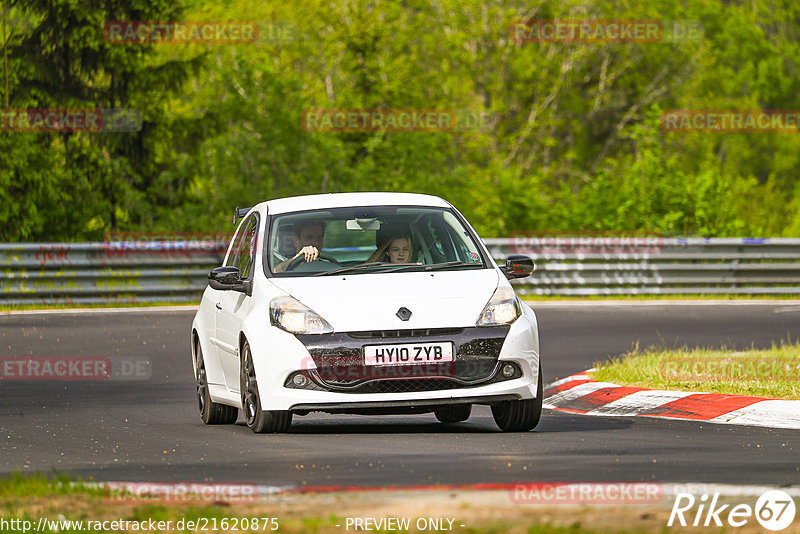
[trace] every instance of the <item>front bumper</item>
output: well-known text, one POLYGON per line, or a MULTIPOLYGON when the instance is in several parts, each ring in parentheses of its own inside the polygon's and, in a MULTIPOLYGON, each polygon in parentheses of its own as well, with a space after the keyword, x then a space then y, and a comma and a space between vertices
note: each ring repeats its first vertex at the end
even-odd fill
POLYGON ((301 413, 316 411, 367 413, 371 410, 430 411, 436 406, 461 403, 490 404, 507 400, 535 398, 539 367, 538 338, 535 320, 524 315, 511 325, 502 327, 470 328, 416 332, 405 331, 338 333, 327 335, 294 335, 272 328, 250 340, 257 372, 262 408, 266 410, 289 410, 301 413), (371 368, 364 367, 363 350, 364 345, 449 341, 454 343, 455 360, 443 376, 425 375, 378 377, 358 374, 371 368), (340 376, 329 373, 332 364, 344 366, 357 373, 340 376), (307 385, 300 387, 292 384, 292 378, 300 372, 310 378, 307 385), (508 361, 517 371, 510 377, 500 376, 501 368, 508 361))
MULTIPOLYGON (((407 392, 468 387, 505 378, 517 378, 522 375, 517 366, 513 364, 517 371, 509 376, 499 375, 499 355, 509 330, 508 326, 489 328, 461 328, 414 330, 397 330, 343 333, 324 335, 297 335, 298 340, 305 346, 314 362, 314 369, 299 372, 313 383, 299 389, 309 389, 364 394, 368 393, 407 392), (437 343, 452 344, 455 359, 451 362, 382 366, 364 366, 364 349, 368 346, 375 346, 414 343, 437 343)), ((286 378, 285 387, 295 387, 293 379, 297 377, 296 373, 286 378)))

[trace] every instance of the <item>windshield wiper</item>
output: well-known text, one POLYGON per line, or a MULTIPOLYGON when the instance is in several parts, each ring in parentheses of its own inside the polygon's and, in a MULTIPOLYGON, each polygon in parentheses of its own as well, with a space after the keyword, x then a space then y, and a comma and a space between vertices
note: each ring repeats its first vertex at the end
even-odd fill
POLYGON ((476 266, 483 267, 483 263, 477 263, 457 261, 446 262, 428 265, 421 263, 395 264, 380 262, 372 262, 359 265, 345 267, 317 274, 316 276, 324 276, 349 273, 380 267, 384 269, 380 272, 393 272, 412 268, 416 268, 422 271, 438 270, 457 267, 474 267, 476 266))
POLYGON ((382 266, 388 267, 392 265, 379 262, 372 262, 353 266, 344 267, 330 271, 320 273, 315 276, 324 276, 358 271, 372 268, 382 266))
POLYGON ((483 267, 483 263, 479 263, 456 261, 449 262, 445 262, 425 266, 424 271, 445 269, 453 267, 471 267, 478 266, 483 267))
POLYGON ((411 267, 424 267, 424 264, 417 262, 418 263, 396 264, 389 264, 390 268, 383 272, 393 272, 405 269, 411 267))
POLYGON ((417 263, 397 265, 384 272, 392 272, 412 267, 417 268, 421 271, 439 270, 454 267, 464 267, 483 266, 483 263, 476 263, 457 261, 450 261, 452 262, 447 262, 428 265, 417 263))

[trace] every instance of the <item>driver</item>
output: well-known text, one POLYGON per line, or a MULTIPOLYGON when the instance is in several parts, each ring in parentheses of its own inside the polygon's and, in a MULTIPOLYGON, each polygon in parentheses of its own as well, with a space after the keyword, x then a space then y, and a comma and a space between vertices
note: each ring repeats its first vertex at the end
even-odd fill
POLYGON ((284 272, 289 264, 295 259, 303 255, 306 262, 316 261, 322 248, 324 236, 324 223, 309 221, 300 224, 292 238, 293 244, 297 253, 293 256, 275 266, 273 270, 276 273, 284 272))
POLYGON ((278 230, 277 248, 273 252, 274 259, 272 264, 276 264, 285 261, 293 256, 297 251, 297 250, 294 244, 296 233, 293 226, 285 225, 278 230))

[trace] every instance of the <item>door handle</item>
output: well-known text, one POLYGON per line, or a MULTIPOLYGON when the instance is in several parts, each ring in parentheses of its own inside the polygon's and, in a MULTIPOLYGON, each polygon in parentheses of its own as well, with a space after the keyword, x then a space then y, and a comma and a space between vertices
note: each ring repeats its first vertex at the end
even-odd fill
POLYGON ((215 305, 218 310, 222 310, 223 308, 222 304, 220 303, 222 302, 217 302, 216 305, 215 305))

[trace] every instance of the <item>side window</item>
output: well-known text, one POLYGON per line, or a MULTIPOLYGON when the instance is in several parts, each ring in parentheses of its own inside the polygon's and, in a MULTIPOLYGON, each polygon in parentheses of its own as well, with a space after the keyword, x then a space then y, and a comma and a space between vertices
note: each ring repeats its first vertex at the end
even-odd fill
POLYGON ((443 247, 441 238, 438 234, 437 228, 432 224, 432 220, 428 220, 428 231, 432 239, 432 244, 435 248, 438 253, 443 256, 445 252, 443 247))
POLYGON ((452 238, 448 232, 447 225, 439 218, 432 217, 429 222, 429 230, 432 237, 434 248, 432 252, 435 257, 438 254, 437 262, 448 261, 452 261, 456 260, 456 252, 453 243, 452 238))
POLYGON ((443 218, 447 232, 455 254, 455 260, 470 263, 481 263, 481 256, 479 250, 467 231, 452 213, 444 212, 443 218))
POLYGON ((252 275, 255 258, 257 242, 258 216, 254 213, 241 225, 234 239, 234 243, 231 249, 230 254, 224 266, 233 266, 238 268, 242 278, 248 278, 252 275))
POLYGON ((239 252, 241 248, 243 235, 247 225, 241 224, 234 237, 228 256, 225 261, 224 266, 229 267, 238 265, 238 258, 239 252))

